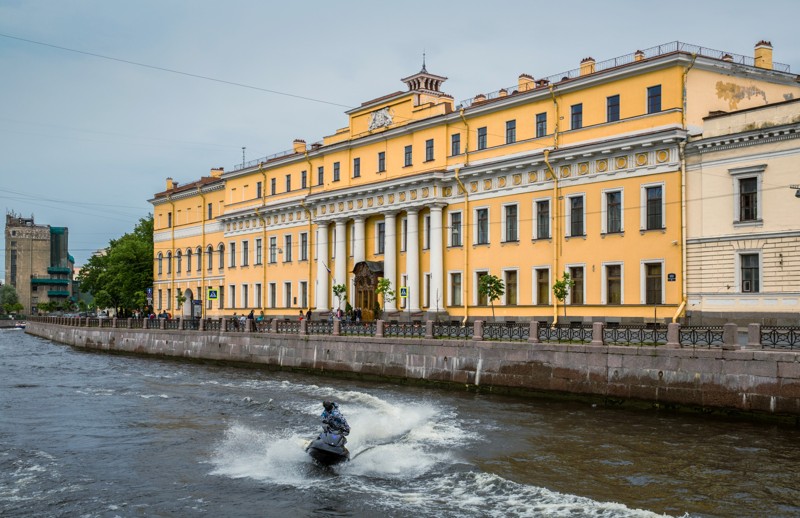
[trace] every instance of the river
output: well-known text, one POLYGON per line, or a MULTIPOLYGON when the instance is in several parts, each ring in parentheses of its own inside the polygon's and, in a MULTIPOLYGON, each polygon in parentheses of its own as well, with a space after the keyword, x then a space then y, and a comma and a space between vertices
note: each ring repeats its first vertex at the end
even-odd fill
POLYGON ((254 516, 329 517, 501 517, 800 516, 800 430, 791 426, 652 411, 635 411, 553 399, 525 399, 203 364, 86 352, 10 330, 0 332, 0 517, 254 516), (304 443, 317 433, 322 399, 338 400, 352 428, 348 445, 354 460, 333 469, 318 466, 304 453, 304 443))

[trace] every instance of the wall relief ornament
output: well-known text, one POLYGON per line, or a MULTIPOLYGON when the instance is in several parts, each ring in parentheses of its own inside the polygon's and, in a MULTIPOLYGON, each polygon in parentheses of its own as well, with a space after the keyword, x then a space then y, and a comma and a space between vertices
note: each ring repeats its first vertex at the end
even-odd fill
POLYGON ((392 110, 388 107, 374 111, 370 115, 370 121, 368 129, 371 131, 378 129, 387 127, 392 124, 393 120, 393 115, 392 110))

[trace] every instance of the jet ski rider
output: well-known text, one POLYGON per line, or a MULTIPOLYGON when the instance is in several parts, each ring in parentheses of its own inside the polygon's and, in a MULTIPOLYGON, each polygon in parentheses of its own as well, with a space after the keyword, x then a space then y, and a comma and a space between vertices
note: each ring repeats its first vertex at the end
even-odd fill
POLYGON ((323 428, 327 431, 331 431, 346 436, 350 433, 350 428, 345 418, 339 410, 337 403, 329 401, 323 401, 324 410, 321 415, 321 419, 323 424, 323 428))

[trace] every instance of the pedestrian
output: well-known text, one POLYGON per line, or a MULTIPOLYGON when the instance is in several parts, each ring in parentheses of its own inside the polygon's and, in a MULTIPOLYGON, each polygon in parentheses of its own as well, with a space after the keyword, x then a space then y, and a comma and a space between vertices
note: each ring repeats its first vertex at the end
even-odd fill
POLYGON ((299 321, 302 321, 304 318, 304 314, 302 310, 299 310, 299 321))

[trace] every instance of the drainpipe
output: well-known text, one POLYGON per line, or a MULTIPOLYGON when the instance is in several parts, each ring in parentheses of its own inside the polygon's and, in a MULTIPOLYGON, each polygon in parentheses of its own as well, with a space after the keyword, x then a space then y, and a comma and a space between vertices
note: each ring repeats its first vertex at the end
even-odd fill
MULTIPOLYGON (((672 318, 672 322, 676 323, 678 318, 683 312, 687 304, 687 294, 688 290, 687 273, 687 236, 686 221, 687 216, 686 203, 686 164, 685 153, 686 139, 688 139, 688 131, 685 139, 679 143, 679 155, 681 171, 680 178, 681 206, 681 260, 682 284, 681 303, 672 318)), ((687 106, 687 91, 688 73, 693 68, 698 54, 694 53, 690 64, 684 71, 682 77, 682 100, 681 123, 683 131, 687 130, 686 112, 687 106)))
MULTIPOLYGON (((306 200, 304 199, 300 201, 300 205, 306 215, 308 223, 308 240, 307 244, 308 248, 307 262, 308 268, 307 277, 308 281, 307 290, 307 296, 308 310, 312 307, 311 301, 312 271, 312 260, 311 260, 314 244, 312 244, 313 233, 312 222, 312 214, 306 204, 306 200)), ((305 158, 308 164, 307 185, 307 197, 312 194, 312 183, 313 167, 307 149, 304 152, 305 158)), ((316 286, 314 293, 316 298, 316 286)))
MULTIPOLYGON (((464 194, 464 232, 462 232, 464 247, 464 279, 462 279, 462 302, 464 306, 464 316, 462 321, 462 325, 466 326, 468 320, 469 306, 469 281, 470 275, 468 267, 469 263, 469 252, 470 248, 469 239, 469 194, 467 189, 459 178, 460 168, 455 168, 455 179, 464 194)), ((462 108, 459 114, 466 127, 465 152, 465 160, 464 167, 469 166, 469 133, 470 135, 469 125, 464 115, 464 109, 462 108)))
MULTIPOLYGON (((559 188, 558 177, 549 160, 550 152, 559 149, 559 104, 554 92, 554 85, 550 84, 549 89, 553 102, 555 113, 555 121, 552 150, 544 149, 544 160, 548 170, 554 182, 553 189, 553 199, 551 215, 552 231, 553 265, 553 276, 557 275, 558 269, 558 244, 560 237, 558 225, 559 220, 558 213, 558 200, 559 188)), ((553 327, 558 323, 558 299, 553 295, 553 327)))
POLYGON ((267 173, 263 168, 264 162, 259 162, 259 171, 263 178, 262 198, 261 196, 262 205, 261 210, 257 209, 256 214, 260 220, 262 225, 262 237, 263 241, 262 248, 262 265, 263 271, 261 296, 261 300, 259 300, 259 308, 262 312, 265 308, 265 304, 263 302, 264 297, 267 292, 267 263, 265 260, 264 253, 267 249, 268 242, 267 239, 267 225, 262 210, 266 208, 267 173))
MULTIPOLYGON (((169 267, 170 277, 170 297, 175 295, 174 279, 175 273, 175 269, 173 263, 174 258, 172 252, 174 252, 174 229, 177 222, 176 214, 174 208, 174 203, 172 200, 172 194, 168 194, 168 201, 171 207, 170 226, 171 235, 169 267)), ((168 296, 167 304, 171 308, 171 301, 168 296)), ((176 299, 176 307, 177 305, 177 297, 176 299)))
MULTIPOLYGON (((205 216, 206 204, 205 197, 200 186, 198 186, 197 191, 200 196, 202 201, 201 206, 201 252, 197 259, 200 265, 201 277, 201 290, 205 288, 207 294, 207 288, 205 285, 205 269, 202 258, 204 257, 206 249, 205 226, 205 216)), ((197 294, 201 301, 201 319, 205 318, 205 297, 202 297, 202 294, 197 294)))

